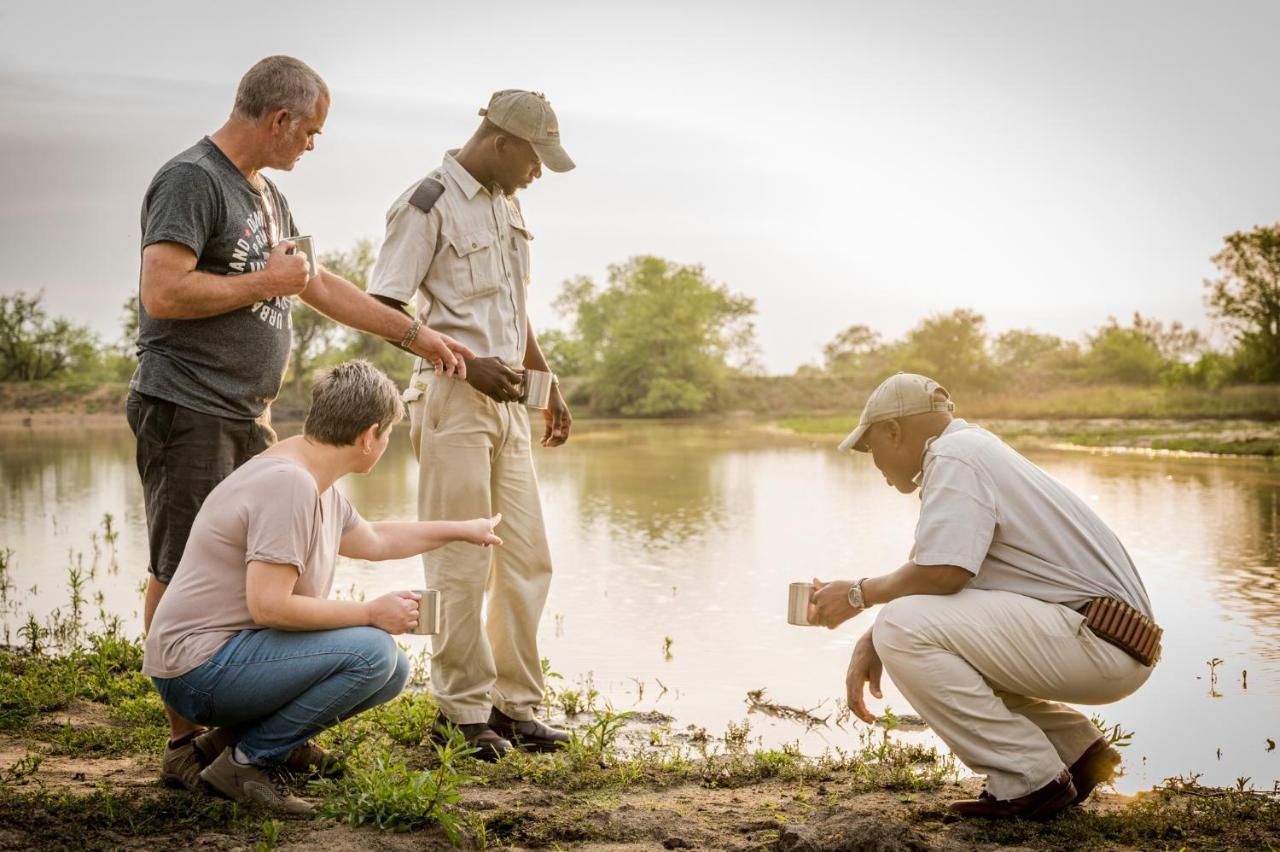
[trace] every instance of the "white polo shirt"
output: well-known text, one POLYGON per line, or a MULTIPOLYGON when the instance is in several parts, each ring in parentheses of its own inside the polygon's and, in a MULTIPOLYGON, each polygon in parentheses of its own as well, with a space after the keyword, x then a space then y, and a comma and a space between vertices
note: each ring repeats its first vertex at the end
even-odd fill
POLYGON ((1082 499, 988 431, 957 418, 924 451, 920 496, 922 503, 911 558, 918 565, 957 565, 975 575, 969 587, 1013 592, 1078 609, 1095 597, 1112 597, 1124 601, 1154 620, 1145 588, 1132 561, 1117 537, 1082 499))

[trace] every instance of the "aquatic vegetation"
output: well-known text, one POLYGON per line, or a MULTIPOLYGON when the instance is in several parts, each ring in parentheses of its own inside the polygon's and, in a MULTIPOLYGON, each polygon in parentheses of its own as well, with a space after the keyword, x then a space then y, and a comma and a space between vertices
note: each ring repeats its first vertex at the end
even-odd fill
POLYGON ((562 689, 554 693, 554 699, 566 717, 575 717, 585 712, 594 712, 599 698, 599 693, 595 687, 593 675, 589 672, 585 677, 579 680, 577 689, 562 689))
POLYGON ((8 593, 13 587, 9 574, 10 567, 13 563, 13 549, 6 547, 0 548, 0 605, 4 605, 8 603, 8 593))
POLYGON ((1094 714, 1089 718, 1092 723, 1106 739, 1108 745, 1120 748, 1129 746, 1134 735, 1134 731, 1125 731, 1119 723, 1110 726, 1100 715, 1094 714))
POLYGON ((1221 693, 1217 690, 1218 678, 1218 674, 1217 670, 1225 661, 1219 657, 1215 657, 1205 663, 1209 667, 1210 677, 1210 696, 1216 698, 1221 697, 1221 693))

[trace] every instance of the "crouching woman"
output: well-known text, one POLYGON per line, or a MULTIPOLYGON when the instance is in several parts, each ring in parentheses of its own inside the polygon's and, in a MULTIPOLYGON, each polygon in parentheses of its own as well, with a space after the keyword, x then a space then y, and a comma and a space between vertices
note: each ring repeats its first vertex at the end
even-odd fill
POLYGON ((192 740, 192 758, 205 765, 199 776, 213 789, 234 800, 257 803, 298 816, 310 815, 311 805, 290 793, 281 770, 301 770, 322 763, 325 755, 308 740, 340 721, 395 698, 406 682, 410 664, 392 636, 414 628, 418 618, 418 596, 408 591, 389 593, 368 602, 329 600, 337 555, 373 561, 410 557, 457 540, 484 546, 502 544, 492 531, 501 516, 456 522, 367 522, 333 486, 348 473, 368 473, 381 457, 403 408, 394 384, 371 364, 354 360, 318 375, 302 435, 284 440, 242 465, 211 492, 198 513, 176 574, 158 608, 146 640, 143 668, 170 709, 193 722, 212 727, 192 740))

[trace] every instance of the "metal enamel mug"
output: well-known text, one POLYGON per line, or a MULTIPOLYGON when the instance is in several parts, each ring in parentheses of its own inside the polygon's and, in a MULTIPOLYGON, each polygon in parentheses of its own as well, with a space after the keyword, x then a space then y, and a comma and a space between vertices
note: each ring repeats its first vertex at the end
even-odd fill
POLYGON ((521 401, 527 406, 538 409, 544 409, 548 407, 554 378, 552 373, 544 371, 525 369, 522 380, 523 390, 521 401))
POLYGON ((308 280, 315 277, 318 273, 318 260, 315 253, 313 236, 293 236, 286 239, 294 243, 295 247, 294 252, 302 252, 306 255, 308 264, 308 280))
POLYGON ((818 626, 808 620, 808 607, 812 600, 813 587, 811 583, 801 582, 789 584, 789 592, 787 616, 788 623, 799 626, 818 626))
POLYGON ((432 589, 414 589, 414 593, 420 595, 418 624, 412 632, 418 635, 433 635, 439 633, 440 619, 440 594, 438 590, 432 589))

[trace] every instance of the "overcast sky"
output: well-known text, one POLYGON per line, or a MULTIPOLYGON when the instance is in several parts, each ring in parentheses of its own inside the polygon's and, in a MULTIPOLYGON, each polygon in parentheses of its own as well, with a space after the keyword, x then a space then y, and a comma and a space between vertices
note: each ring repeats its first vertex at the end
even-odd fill
POLYGON ((601 281, 608 265, 640 253, 703 264, 712 277, 757 300, 761 362, 773 373, 818 360, 822 345, 849 324, 864 323, 894 338, 928 314, 967 306, 985 315, 992 330, 1028 327, 1072 337, 1132 311, 1207 328, 1202 285, 1225 233, 1280 220, 1280 160, 1277 156, 1280 4, 1265 2, 1032 2, 434 3, 0 2, 0 292, 44 289, 50 307, 115 337, 122 303, 137 286, 140 198, 157 167, 225 120, 240 75, 261 56, 282 52, 304 59, 325 77, 335 95, 324 134, 292 173, 274 173, 302 227, 323 250, 381 236, 387 205, 469 135, 491 91, 510 87, 546 91, 559 115, 563 142, 579 167, 565 175, 548 173, 522 196, 534 241, 531 311, 539 329, 561 324, 551 302, 564 279, 585 273, 601 281))

